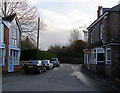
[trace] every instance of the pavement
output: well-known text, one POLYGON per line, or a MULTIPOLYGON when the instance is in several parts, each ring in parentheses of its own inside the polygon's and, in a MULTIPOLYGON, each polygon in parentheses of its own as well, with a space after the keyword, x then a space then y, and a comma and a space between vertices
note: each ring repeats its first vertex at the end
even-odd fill
POLYGON ((96 80, 101 83, 105 86, 109 87, 108 88, 108 90, 107 89, 106 87, 104 88, 108 91, 115 91, 113 90, 120 91, 120 79, 116 78, 112 78, 104 75, 100 73, 96 73, 92 71, 85 69, 87 70, 80 71, 83 73, 85 73, 96 80), (112 90, 110 90, 110 89, 111 89, 112 90))

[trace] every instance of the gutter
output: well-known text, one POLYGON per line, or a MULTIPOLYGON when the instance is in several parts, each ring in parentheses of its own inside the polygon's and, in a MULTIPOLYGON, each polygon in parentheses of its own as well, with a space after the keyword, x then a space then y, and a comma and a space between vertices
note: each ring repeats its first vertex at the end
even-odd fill
POLYGON ((104 17, 109 13, 107 12, 105 12, 102 16, 95 21, 87 28, 88 30, 96 24, 104 17))

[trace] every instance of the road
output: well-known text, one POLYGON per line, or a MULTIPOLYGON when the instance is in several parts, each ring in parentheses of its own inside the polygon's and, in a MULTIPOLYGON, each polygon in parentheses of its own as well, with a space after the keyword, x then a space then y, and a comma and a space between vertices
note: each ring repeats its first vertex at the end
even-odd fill
POLYGON ((105 88, 105 86, 104 86, 99 82, 85 73, 84 73, 79 69, 81 69, 80 65, 62 64, 60 65, 62 66, 52 69, 54 70, 48 70, 47 72, 40 74, 26 74, 22 73, 14 74, 14 73, 3 75, 2 84, 2 91, 103 91, 105 88))

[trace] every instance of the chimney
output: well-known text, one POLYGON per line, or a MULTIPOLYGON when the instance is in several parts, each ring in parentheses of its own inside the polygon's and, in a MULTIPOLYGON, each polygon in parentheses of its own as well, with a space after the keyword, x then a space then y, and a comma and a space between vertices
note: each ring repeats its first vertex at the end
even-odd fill
POLYGON ((98 19, 100 16, 100 11, 102 7, 103 6, 98 6, 97 17, 98 19))

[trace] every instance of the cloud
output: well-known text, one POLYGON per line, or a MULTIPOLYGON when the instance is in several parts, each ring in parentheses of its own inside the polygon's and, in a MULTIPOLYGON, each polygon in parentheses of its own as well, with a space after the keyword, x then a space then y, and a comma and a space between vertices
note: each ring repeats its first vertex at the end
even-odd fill
MULTIPOLYGON (((43 9, 39 9, 40 14, 42 18, 47 26, 47 30, 45 32, 44 30, 42 34, 41 32, 41 47, 42 49, 46 49, 51 45, 53 45, 57 43, 57 44, 59 43, 64 45, 68 43, 68 38, 70 34, 70 31, 74 28, 79 29, 81 32, 83 29, 82 30, 78 27, 80 26, 84 26, 85 24, 90 25, 91 23, 95 18, 95 17, 88 16, 90 15, 88 14, 83 11, 79 10, 75 8, 73 8, 69 13, 69 11, 64 14, 53 11, 43 9)), ((82 37, 83 39, 83 34, 81 35, 82 37)))
MULTIPOLYGON (((57 44, 59 43, 64 45, 68 43, 68 39, 70 31, 74 28, 76 28, 80 30, 82 32, 83 29, 78 28, 82 26, 82 27, 86 24, 88 27, 97 17, 97 7, 100 6, 112 7, 113 6, 117 3, 117 0, 114 1, 114 2, 111 0, 93 0, 91 3, 91 0, 43 0, 35 0, 35 2, 33 4, 35 3, 37 5, 38 2, 68 2, 72 2, 71 5, 72 6, 68 8, 67 6, 62 7, 62 6, 57 7, 58 9, 51 9, 56 7, 54 7, 49 6, 50 9, 48 9, 47 4, 46 6, 47 8, 43 7, 45 8, 38 7, 38 15, 40 15, 41 16, 43 21, 47 26, 47 30, 42 32, 41 35, 41 48, 43 49, 47 49, 49 46, 57 43, 57 44), (74 2, 79 2, 77 6, 76 7, 76 3, 74 6, 74 2), (64 13, 63 13, 59 11, 60 9, 61 7, 63 12, 64 10, 64 13)), ((57 6, 58 3, 55 3, 55 6, 57 6)), ((83 35, 82 33, 82 37, 83 39, 83 35)), ((47 3, 50 4, 52 3, 47 3)), ((29 0, 31 1, 33 0, 29 0)))
POLYGON ((28 0, 31 2, 31 1, 34 2, 32 1, 39 2, 90 2, 90 0, 28 0))

